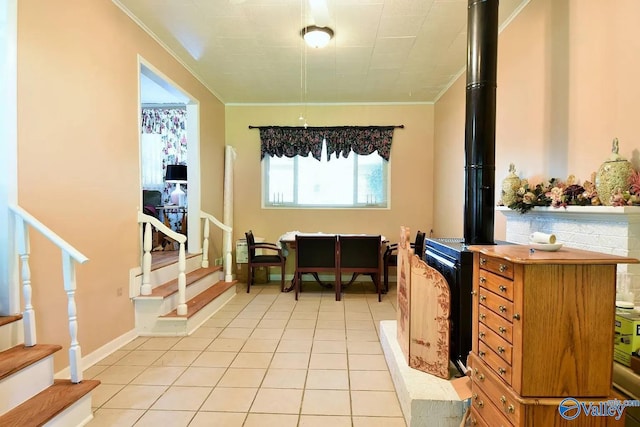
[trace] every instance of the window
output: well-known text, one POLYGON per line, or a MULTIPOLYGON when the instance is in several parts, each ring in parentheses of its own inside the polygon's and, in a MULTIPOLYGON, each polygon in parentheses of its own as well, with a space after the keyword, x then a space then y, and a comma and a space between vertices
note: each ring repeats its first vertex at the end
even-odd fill
POLYGON ((323 143, 322 157, 320 162, 311 156, 279 157, 265 156, 263 160, 263 207, 297 207, 310 208, 314 207, 363 208, 388 208, 388 163, 377 152, 367 155, 358 155, 352 152, 347 158, 332 158, 328 162, 326 158, 326 150, 323 143))

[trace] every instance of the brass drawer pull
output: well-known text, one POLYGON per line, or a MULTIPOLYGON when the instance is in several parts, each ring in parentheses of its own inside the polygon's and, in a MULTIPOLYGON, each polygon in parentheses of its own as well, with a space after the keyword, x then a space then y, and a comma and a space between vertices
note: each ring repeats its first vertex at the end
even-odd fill
POLYGON ((500 400, 503 405, 503 407, 506 403, 506 398, 503 394, 500 398, 500 400))
POLYGON ((505 411, 508 413, 509 413, 513 414, 515 412, 515 408, 513 404, 510 404, 506 409, 505 407, 505 411))
POLYGON ((480 295, 480 301, 484 302, 485 300, 486 302, 486 297, 487 299, 486 295, 480 295))
POLYGON ((505 352, 505 348, 501 346, 498 346, 497 348, 499 353, 501 354, 505 352))
POLYGON ((507 291, 507 287, 503 285, 500 285, 499 288, 500 291, 504 293, 505 292, 507 291))
POLYGON ((479 372, 477 368, 475 368, 474 371, 474 376, 480 381, 484 381, 485 377, 482 373, 479 372))
POLYGON ((521 314, 517 313, 513 315, 513 319, 518 320, 520 320, 520 315, 521 314))
POLYGON ((504 375, 506 373, 506 369, 505 369, 501 367, 499 367, 498 370, 500 374, 500 375, 504 375))
POLYGON ((482 275, 479 279, 480 283, 482 284, 486 283, 486 278, 483 276, 482 275))
POLYGON ((485 405, 484 404, 482 400, 478 400, 478 396, 477 393, 473 393, 472 397, 478 407, 481 408, 485 405))
POLYGON ((485 358, 484 357, 486 353, 483 351, 479 351, 479 355, 481 358, 485 358))
POLYGON ((475 426, 479 424, 478 423, 476 419, 472 417, 471 416, 470 421, 471 426, 475 426))
POLYGON ((504 264, 500 264, 499 269, 500 272, 505 272, 508 268, 508 266, 504 264))
POLYGON ((479 332, 479 336, 482 340, 485 336, 485 333, 483 332, 479 332))
POLYGON ((486 258, 482 258, 481 256, 480 261, 480 265, 486 265, 487 261, 487 259, 486 258))
POLYGON ((478 293, 474 290, 472 290, 471 293, 472 296, 474 296, 478 293))
POLYGON ((502 334, 506 333, 506 328, 501 326, 499 328, 499 332, 502 334))
POLYGON ((485 320, 486 316, 484 313, 480 313, 479 316, 480 320, 485 320))
POLYGON ((502 305, 499 306, 499 311, 502 313, 506 312, 507 310, 506 306, 502 305))

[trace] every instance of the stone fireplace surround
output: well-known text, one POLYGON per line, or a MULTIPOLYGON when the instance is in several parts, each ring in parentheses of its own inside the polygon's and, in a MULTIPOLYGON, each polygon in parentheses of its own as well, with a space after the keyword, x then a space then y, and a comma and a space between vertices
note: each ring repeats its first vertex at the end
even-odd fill
MULTIPOLYGON (((524 214, 505 207, 497 207, 496 211, 504 215, 506 219, 506 241, 527 245, 531 233, 536 231, 555 234, 558 242, 563 243, 564 246, 604 253, 636 258, 640 259, 640 207, 582 206, 569 206, 565 208, 536 207, 524 214)), ((628 280, 630 291, 634 293, 636 307, 640 304, 640 264, 618 264, 618 291, 623 292, 623 281, 628 280)))

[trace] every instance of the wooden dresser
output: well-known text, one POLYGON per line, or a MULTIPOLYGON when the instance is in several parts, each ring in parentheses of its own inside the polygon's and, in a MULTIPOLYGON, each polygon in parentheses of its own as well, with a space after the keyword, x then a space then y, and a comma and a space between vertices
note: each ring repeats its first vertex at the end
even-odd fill
MULTIPOLYGON (((545 427, 552 426, 611 426, 624 424, 624 418, 588 416, 582 413, 572 420, 563 419, 558 410, 559 405, 566 397, 583 402, 598 402, 615 398, 611 391, 613 354, 616 264, 639 262, 635 259, 565 248, 556 252, 532 251, 528 245, 476 245, 468 248, 474 253, 472 350, 468 362, 472 377, 472 410, 470 418, 472 425, 545 427)), ((571 417, 578 410, 572 409, 565 414, 571 417)))

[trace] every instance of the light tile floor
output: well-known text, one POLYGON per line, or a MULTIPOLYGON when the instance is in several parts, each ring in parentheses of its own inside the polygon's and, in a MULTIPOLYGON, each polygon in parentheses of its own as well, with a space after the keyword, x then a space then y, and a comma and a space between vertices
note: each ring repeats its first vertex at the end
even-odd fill
POLYGON ((102 383, 93 393, 94 418, 88 426, 154 426, 289 427, 347 427, 402 427, 406 426, 379 340, 379 321, 395 319, 395 286, 378 302, 371 283, 353 283, 345 292, 341 302, 336 302, 334 292, 308 284, 296 303, 293 293, 279 293, 279 283, 254 286, 248 295, 244 284, 238 284, 237 295, 189 337, 139 337, 85 371, 84 377, 99 379, 102 383))

